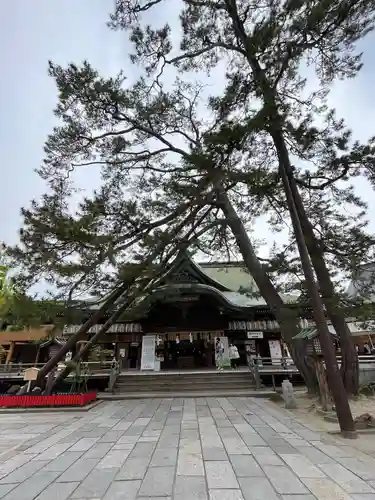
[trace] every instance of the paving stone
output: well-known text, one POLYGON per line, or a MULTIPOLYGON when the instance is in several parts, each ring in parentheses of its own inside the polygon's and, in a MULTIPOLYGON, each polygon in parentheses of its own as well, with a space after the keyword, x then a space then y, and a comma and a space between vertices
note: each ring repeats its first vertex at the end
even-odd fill
POLYGON ((70 447, 69 443, 64 443, 66 444, 56 444, 52 446, 33 459, 36 460, 41 460, 45 461, 48 460, 52 460, 54 459, 63 453, 70 447))
POLYGON ((201 444, 200 440, 191 440, 184 438, 186 439, 180 439, 179 446, 180 451, 189 454, 201 453, 202 452, 201 448, 201 444))
POLYGON ((356 458, 339 458, 339 462, 348 469, 361 478, 367 481, 375 480, 375 468, 372 463, 367 463, 360 460, 356 458))
MULTIPOLYGON (((283 495, 281 496, 282 500, 316 500, 316 497, 310 494, 306 494, 308 495, 283 495)), ((370 498, 369 500, 371 500, 370 498)))
POLYGON ((281 457, 286 463, 293 471, 298 477, 325 477, 324 473, 317 467, 310 462, 307 458, 302 455, 296 454, 294 455, 288 454, 284 455, 280 455, 281 457))
POLYGON ((331 445, 318 441, 316 442, 312 442, 313 445, 321 451, 330 457, 335 459, 340 458, 346 458, 355 456, 355 452, 348 446, 341 446, 331 445))
POLYGON ((307 489, 290 469, 286 467, 282 466, 267 466, 269 465, 263 467, 264 472, 270 481, 277 492, 281 494, 301 494, 308 493, 307 489))
POLYGON ((254 477, 250 478, 239 478, 239 483, 241 490, 243 494, 244 500, 279 500, 279 497, 276 493, 269 480, 265 477, 263 478, 254 477))
POLYGON ((96 458, 100 459, 104 457, 112 447, 114 443, 95 443, 83 456, 83 458, 96 458))
POLYGON ((154 451, 156 443, 137 443, 131 452, 129 456, 132 458, 141 457, 147 457, 151 458, 152 455, 154 451))
POLYGON ((242 436, 243 441, 244 441, 247 446, 266 446, 267 444, 265 440, 258 434, 247 434, 242 436))
POLYGON ((237 438, 222 438, 224 445, 225 448, 228 454, 238 454, 240 455, 251 454, 250 450, 242 440, 237 438))
POLYGON ((57 482, 70 482, 83 481, 86 477, 94 468, 98 464, 99 459, 87 459, 83 457, 70 466, 57 480, 57 482))
MULTIPOLYGON (((111 443, 111 445, 113 445, 111 449, 114 450, 129 450, 129 454, 132 451, 135 445, 135 443, 123 443, 115 444, 111 443)), ((102 443, 105 444, 109 444, 107 443, 102 443)))
POLYGON ((12 472, 0 480, 0 484, 9 484, 20 483, 24 481, 48 464, 48 461, 30 461, 12 472))
POLYGON ((149 464, 150 460, 148 457, 138 457, 136 458, 128 458, 122 467, 119 471, 116 477, 116 480, 128 480, 143 479, 149 464))
POLYGON ((174 475, 175 467, 154 467, 147 470, 147 471, 139 492, 139 496, 170 496, 172 493, 174 479, 174 475))
MULTIPOLYGON (((135 436, 122 436, 117 442, 117 444, 127 443, 131 443, 135 445, 137 442, 139 438, 135 436)), ((104 446, 104 443, 100 443, 103 444, 104 446)), ((112 444, 113 446, 113 443, 109 443, 112 444)))
POLYGON ((82 456, 82 452, 73 452, 67 451, 47 464, 43 470, 46 471, 60 471, 62 472, 66 470, 82 456))
POLYGON ((330 463, 334 463, 334 460, 323 452, 312 446, 307 447, 303 446, 305 447, 299 447, 297 451, 306 457, 315 465, 322 465, 330 463))
POLYGON ((238 489, 238 483, 234 472, 230 462, 228 461, 206 461, 205 465, 207 481, 209 489, 238 489))
POLYGON ((99 499, 103 496, 118 472, 118 468, 114 469, 94 469, 84 480, 73 493, 70 498, 77 499, 81 499, 86 498, 93 499, 97 498, 99 499))
POLYGON ((204 476, 204 470, 202 454, 197 453, 197 454, 186 453, 180 451, 178 456, 177 469, 177 475, 190 476, 204 476))
POLYGON ((264 473, 261 468, 252 456, 246 455, 230 455, 230 460, 233 468, 237 477, 263 477, 264 473))
POLYGON ((98 438, 82 438, 73 445, 69 450, 70 451, 83 452, 89 450, 98 440, 98 438))
POLYGON ((118 467, 119 469, 123 465, 131 451, 132 450, 113 450, 103 457, 96 467, 99 469, 110 468, 118 467))
POLYGON ((210 490, 209 492, 209 496, 210 500, 244 500, 244 498, 241 491, 237 489, 238 490, 230 490, 226 489, 228 490, 210 490))
POLYGON ((177 476, 174 487, 174 498, 180 500, 208 500, 207 488, 206 481, 204 477, 181 476, 177 476))
POLYGON ((98 441, 101 443, 113 443, 117 442, 120 437, 124 434, 124 430, 112 430, 108 432, 98 441))
POLYGON ((12 489, 9 493, 4 496, 4 500, 32 500, 36 497, 51 483, 55 480, 59 473, 57 472, 37 472, 32 476, 25 481, 19 484, 16 488, 12 489))
POLYGON ((17 484, 0 484, 0 499, 4 497, 6 494, 17 486, 17 484))
POLYGON ((351 496, 330 479, 326 478, 303 478, 302 481, 306 485, 313 495, 320 500, 352 500, 352 496, 351 496))
POLYGON ((135 481, 117 481, 112 483, 103 498, 103 500, 136 500, 138 491, 141 485, 140 479, 135 481))
POLYGON ((357 476, 341 465, 337 463, 331 464, 325 464, 323 467, 324 473, 337 483, 339 484, 342 489, 349 493, 375 493, 375 490, 372 488, 364 481, 357 476))
POLYGON ((61 483, 55 483, 50 484, 39 496, 37 496, 35 500, 64 500, 68 499, 75 489, 79 486, 79 482, 61 483))
POLYGON ((224 448, 220 447, 208 448, 203 447, 202 449, 203 459, 206 461, 228 460, 228 456, 224 448))
POLYGON ((151 467, 158 466, 175 466, 177 461, 177 449, 159 449, 157 447, 152 457, 150 464, 151 467))
POLYGON ((218 447, 219 448, 223 448, 223 444, 221 439, 218 433, 209 433, 211 434, 206 433, 202 433, 200 438, 202 446, 202 447, 207 448, 214 448, 218 447))
POLYGON ((122 420, 115 425, 112 430, 115 431, 120 431, 118 430, 126 431, 132 424, 132 422, 130 421, 124 421, 122 420))
POLYGON ((284 463, 278 455, 273 452, 270 448, 265 448, 261 447, 257 448, 255 447, 250 449, 256 460, 262 467, 267 465, 278 466, 284 466, 284 463))

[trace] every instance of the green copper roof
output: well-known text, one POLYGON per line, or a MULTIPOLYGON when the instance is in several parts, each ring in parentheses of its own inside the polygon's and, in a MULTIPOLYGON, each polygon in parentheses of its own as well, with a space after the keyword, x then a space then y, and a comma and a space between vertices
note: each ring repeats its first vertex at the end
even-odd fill
POLYGON ((308 328, 303 328, 297 335, 292 338, 295 339, 301 339, 310 340, 313 338, 317 335, 317 331, 315 327, 306 327, 308 328))

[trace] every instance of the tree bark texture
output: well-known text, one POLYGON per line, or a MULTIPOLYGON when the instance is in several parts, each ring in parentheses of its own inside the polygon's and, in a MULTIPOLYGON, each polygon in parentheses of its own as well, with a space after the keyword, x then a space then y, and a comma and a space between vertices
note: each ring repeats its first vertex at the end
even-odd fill
POLYGON ((339 299, 336 295, 329 271, 325 262, 323 251, 315 236, 313 227, 306 213, 294 178, 290 175, 291 187, 301 222, 302 229, 305 237, 306 244, 319 284, 321 294, 326 308, 327 314, 339 338, 340 342, 342 357, 342 361, 340 371, 346 391, 351 395, 357 395, 359 390, 359 368, 358 357, 353 340, 342 310, 339 304, 339 299))
POLYGON ((82 346, 74 356, 71 361, 73 364, 65 367, 57 376, 54 380, 49 389, 50 393, 56 384, 63 381, 73 370, 74 363, 78 363, 82 358, 83 355, 89 352, 89 351, 108 330, 117 320, 123 313, 127 306, 127 304, 122 305, 124 306, 118 308, 103 325, 97 333, 86 343, 82 346))
MULTIPOLYGON (((259 92, 262 96, 265 110, 267 110, 268 125, 267 129, 271 136, 283 168, 290 179, 292 172, 288 151, 284 140, 282 119, 278 112, 277 97, 277 90, 268 79, 266 74, 259 63, 256 55, 253 50, 252 40, 247 35, 245 26, 239 16, 236 0, 226 2, 227 11, 232 20, 233 29, 238 39, 242 44, 245 51, 245 57, 252 71, 254 82, 258 85, 259 92)), ((341 373, 344 378, 345 388, 351 392, 355 390, 358 370, 357 357, 354 346, 354 352, 352 351, 348 337, 349 332, 344 318, 341 313, 335 311, 333 315, 331 307, 331 320, 336 330, 338 329, 343 340, 342 348, 346 351, 341 368, 341 373)), ((322 273, 318 274, 312 255, 310 257, 321 286, 320 280, 324 275, 327 279, 327 274, 322 273)), ((298 198, 295 202, 298 216, 300 215, 301 203, 297 207, 298 198)), ((326 285, 331 282, 330 277, 328 272, 328 280, 323 281, 326 285)), ((311 246, 306 248, 310 254, 311 246)), ((322 255, 322 260, 325 266, 324 258, 322 255)), ((328 293, 327 297, 334 296, 328 293)), ((325 303, 327 311, 329 306, 325 303)), ((323 266, 319 266, 320 271, 323 266)), ((293 183, 290 187, 293 189, 293 183)), ((301 220, 302 231, 303 225, 301 220)))
POLYGON ((252 276, 258 288, 260 293, 267 303, 279 323, 283 339, 287 344, 294 362, 305 382, 309 393, 316 393, 317 389, 317 383, 314 370, 307 361, 306 350, 304 345, 300 342, 292 340, 299 332, 299 318, 296 312, 284 303, 262 266, 255 252, 242 221, 241 221, 226 193, 218 188, 218 200, 231 228, 247 269, 252 276))
POLYGON ((320 402, 322 406, 323 411, 327 411, 329 406, 330 406, 331 398, 327 380, 327 375, 324 363, 323 357, 315 358, 315 363, 317 378, 319 386, 320 402))
POLYGON ((40 384, 44 378, 63 358, 66 354, 76 346, 77 342, 85 337, 92 326, 96 324, 103 316, 108 309, 110 309, 125 291, 128 286, 122 285, 111 293, 104 303, 79 329, 75 334, 71 336, 68 340, 59 350, 39 371, 37 383, 40 384))

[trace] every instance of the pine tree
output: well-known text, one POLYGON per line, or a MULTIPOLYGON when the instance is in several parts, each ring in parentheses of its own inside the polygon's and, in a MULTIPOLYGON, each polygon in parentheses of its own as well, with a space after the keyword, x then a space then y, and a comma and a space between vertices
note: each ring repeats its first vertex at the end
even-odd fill
POLYGON ((374 5, 368 1, 316 0, 307 4, 302 2, 273 0, 259 6, 240 0, 184 0, 180 15, 182 37, 177 46, 172 43, 176 39, 169 25, 158 27, 147 25, 143 20, 145 14, 165 6, 163 1, 129 1, 118 0, 111 21, 112 27, 129 29, 135 48, 132 60, 143 64, 148 74, 157 74, 158 81, 167 66, 175 66, 182 72, 194 70, 211 70, 218 65, 222 65, 228 83, 224 97, 217 98, 217 110, 228 117, 246 113, 246 123, 256 124, 259 131, 264 133, 273 146, 280 170, 285 170, 284 189, 288 179, 309 254, 316 274, 329 316, 340 336, 343 350, 343 368, 348 374, 345 380, 348 391, 356 393, 358 386, 358 369, 355 350, 342 313, 336 306, 334 287, 312 227, 306 213, 293 173, 293 156, 295 152, 288 142, 288 131, 300 148, 316 140, 311 122, 311 115, 322 110, 321 101, 329 91, 329 86, 334 79, 354 77, 361 67, 361 55, 355 52, 356 42, 373 29, 374 5), (306 80, 299 71, 304 64, 314 68, 320 84, 318 91, 307 93, 306 80))
MULTIPOLYGON (((89 288, 96 293, 106 292, 118 282, 125 264, 130 261, 143 262, 159 247, 157 258, 162 259, 164 253, 188 239, 191 248, 217 248, 229 239, 228 226, 233 230, 247 266, 266 300, 280 322, 286 341, 298 333, 298 316, 281 298, 264 271, 245 228, 261 211, 261 206, 253 205, 244 223, 233 211, 233 199, 227 193, 236 183, 236 176, 221 178, 221 169, 226 163, 233 168, 242 161, 242 153, 226 143, 227 131, 220 126, 220 122, 203 123, 197 115, 196 102, 199 96, 196 86, 177 82, 174 92, 150 90, 142 80, 130 89, 124 88, 121 77, 104 81, 86 62, 81 68, 72 65, 65 70, 51 64, 50 70, 57 83, 60 98, 57 112, 63 124, 48 139, 46 147, 47 157, 39 173, 51 184, 52 192, 23 212, 25 224, 21 236, 21 245, 8 251, 31 280, 45 278, 69 296, 89 288), (81 165, 88 168, 98 164, 102 167, 104 186, 91 198, 85 198, 73 216, 68 209, 68 200, 74 189, 69 177, 71 170, 81 165), (182 136, 190 142, 184 150, 173 135, 182 136), (94 130, 106 130, 94 136, 94 130)), ((291 346, 296 362, 310 389, 314 389, 315 379, 306 363, 303 345, 291 346)), ((73 339, 78 340, 99 317, 95 317, 85 324, 73 339)), ((259 172, 255 169, 254 182, 259 182, 259 172)), ((251 200, 245 203, 249 209, 251 200)))

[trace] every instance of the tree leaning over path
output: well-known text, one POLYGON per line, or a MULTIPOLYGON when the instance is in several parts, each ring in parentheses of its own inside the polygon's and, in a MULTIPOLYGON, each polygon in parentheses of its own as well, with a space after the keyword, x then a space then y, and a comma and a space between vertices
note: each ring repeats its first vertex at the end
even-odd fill
MULTIPOLYGON (((127 261, 137 259, 142 263, 160 238, 166 247, 171 243, 171 231, 180 224, 183 228, 193 220, 198 230, 207 227, 205 241, 201 237, 192 241, 192 248, 218 249, 229 242, 228 226, 232 229, 248 269, 279 322, 285 339, 289 344, 296 363, 310 390, 316 390, 315 377, 306 361, 303 343, 292 343, 291 339, 299 332, 297 311, 284 303, 265 271, 248 236, 244 221, 236 213, 228 192, 237 182, 234 170, 232 179, 226 175, 242 160, 242 153, 235 150, 222 153, 221 146, 215 146, 222 133, 215 120, 206 126, 198 120, 194 103, 197 96, 195 87, 180 85, 171 93, 150 90, 142 81, 126 91, 119 79, 104 80, 86 63, 80 69, 72 65, 67 70, 51 65, 51 72, 56 79, 60 96, 58 112, 64 124, 49 137, 46 148, 48 155, 41 172, 55 190, 54 197, 45 197, 42 203, 24 211, 25 224, 21 237, 23 245, 8 250, 32 277, 36 273, 54 277, 56 284, 70 284, 74 278, 76 291, 98 279, 102 283, 112 283, 107 269, 110 264, 118 274, 127 261), (96 193, 93 200, 85 199, 75 219, 64 208, 67 199, 60 196, 62 183, 68 184, 63 191, 69 193, 68 174, 72 166, 94 167, 99 164, 103 169, 105 181, 101 191, 96 193), (191 133, 195 134, 194 142, 183 148, 173 136, 176 130, 189 138, 191 133), (92 134, 101 126, 107 131, 103 134, 92 134), (70 264, 67 258, 74 249, 74 260, 70 264), (174 155, 172 163, 167 153, 174 155)), ((261 208, 257 202, 246 217, 249 223, 261 208)), ((90 325, 85 325, 79 336, 89 329, 90 325)), ((254 172, 254 182, 260 173, 254 172)))
MULTIPOLYGON (((221 64, 226 74, 227 86, 225 95, 216 100, 216 109, 233 120, 233 110, 243 117, 243 111, 250 99, 252 104, 247 117, 254 118, 254 99, 258 101, 258 130, 264 132, 271 140, 281 168, 288 172, 291 187, 305 239, 329 317, 340 336, 343 352, 342 374, 348 392, 356 393, 358 389, 358 365, 356 353, 342 312, 337 304, 337 296, 320 247, 307 217, 293 173, 291 156, 302 149, 305 154, 300 159, 308 158, 309 152, 320 139, 311 117, 318 108, 317 102, 326 96, 333 79, 354 77, 361 66, 361 55, 355 53, 355 43, 373 29, 374 7, 371 1, 316 0, 308 3, 289 1, 270 1, 259 5, 240 0, 183 0, 180 14, 182 38, 178 47, 172 43, 170 25, 154 27, 143 22, 143 15, 152 13, 157 20, 157 8, 165 9, 169 2, 165 0, 147 1, 130 1, 118 0, 111 21, 112 27, 129 29, 135 48, 133 61, 143 64, 149 74, 156 74, 159 81, 166 66, 173 66, 184 72, 194 70, 209 70, 221 64), (306 80, 301 76, 300 67, 306 63, 314 67, 320 82, 319 90, 306 95, 306 80), (289 140, 291 136, 298 149, 291 148, 289 140)), ((348 165, 334 177, 343 178, 349 174, 348 165)))
MULTIPOLYGON (((152 91, 141 81, 128 90, 123 87, 120 78, 104 80, 86 63, 81 67, 71 66, 66 69, 51 64, 51 72, 56 79, 61 98, 58 111, 63 123, 49 138, 46 148, 48 155, 41 172, 55 190, 54 196, 46 196, 41 205, 33 204, 31 210, 24 210, 25 224, 21 237, 23 246, 9 250, 32 276, 52 276, 57 286, 65 284, 78 292, 96 281, 107 286, 97 292, 105 292, 115 283, 107 268, 112 266, 117 277, 125 263, 135 259, 142 263, 160 239, 165 247, 174 242, 172 235, 175 227, 177 236, 182 227, 205 228, 206 239, 192 239, 193 248, 222 250, 230 238, 227 228, 231 228, 244 260, 260 291, 280 323, 283 335, 310 390, 315 390, 315 377, 306 363, 303 343, 295 345, 290 340, 299 332, 297 312, 284 303, 259 260, 248 234, 248 225, 266 206, 260 194, 274 174, 262 174, 261 165, 254 154, 251 135, 240 151, 231 144, 230 129, 223 128, 219 119, 203 125, 197 116, 198 96, 196 87, 178 83, 173 92, 152 91), (63 184, 65 193, 69 193, 69 174, 72 168, 93 168, 102 167, 105 183, 92 199, 85 199, 75 217, 65 210, 66 199, 60 195, 63 184), (177 129, 182 136, 196 137, 183 147, 173 136, 177 129), (246 211, 236 193, 242 186, 246 188, 246 211), (244 174, 242 164, 245 154, 249 164, 244 174), (101 126, 106 129, 105 133, 94 134, 101 126), (68 257, 74 250, 74 260, 69 262, 68 257), (174 154, 172 163, 167 153, 174 154)), ((76 339, 82 338, 93 323, 83 325, 76 339)))

